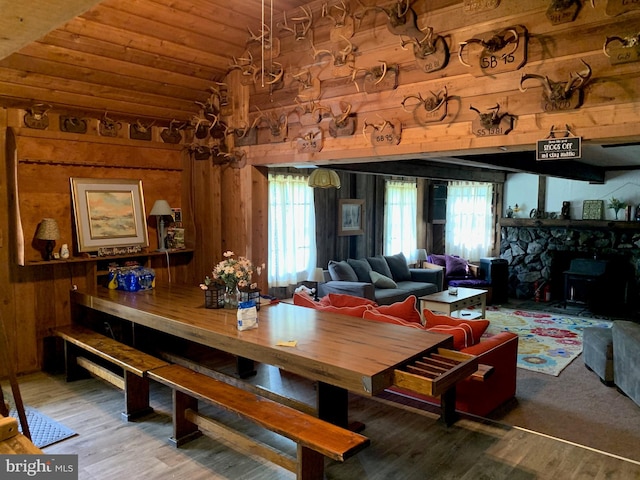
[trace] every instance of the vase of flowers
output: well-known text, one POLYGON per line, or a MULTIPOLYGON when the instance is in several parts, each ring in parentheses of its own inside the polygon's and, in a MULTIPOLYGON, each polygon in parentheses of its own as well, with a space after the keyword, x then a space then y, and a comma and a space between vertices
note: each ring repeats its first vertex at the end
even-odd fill
POLYGON ((226 258, 214 267, 212 274, 213 278, 225 285, 224 302, 226 308, 234 309, 238 307, 239 293, 239 288, 252 286, 251 279, 253 272, 253 266, 250 260, 242 256, 235 257, 234 251, 227 251, 222 255, 226 258))
POLYGON ((608 207, 608 208, 613 209, 615 214, 616 220, 618 220, 618 212, 622 209, 626 208, 626 206, 627 206, 625 202, 615 198, 616 197, 612 197, 609 202, 608 207))

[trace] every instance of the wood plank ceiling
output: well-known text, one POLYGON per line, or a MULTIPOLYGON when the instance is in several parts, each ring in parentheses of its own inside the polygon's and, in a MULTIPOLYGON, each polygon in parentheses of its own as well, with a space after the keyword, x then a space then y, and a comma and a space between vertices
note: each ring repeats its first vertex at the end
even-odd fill
MULTIPOLYGON (((0 102, 5 106, 27 108, 37 104, 50 105, 59 110, 106 112, 115 116, 169 120, 186 120, 199 110, 194 101, 205 101, 214 82, 223 80, 232 58, 242 56, 249 38, 248 28, 259 33, 263 12, 263 0, 106 0, 90 8, 96 0, 37 0, 22 8, 14 7, 5 17, 1 26, 16 33, 0 44, 0 102), (28 28, 15 28, 26 22, 28 28)), ((306 2, 302 0, 273 0, 273 24, 281 20, 283 10, 290 14, 306 2)), ((271 23, 272 0, 264 0, 265 23, 271 23)))

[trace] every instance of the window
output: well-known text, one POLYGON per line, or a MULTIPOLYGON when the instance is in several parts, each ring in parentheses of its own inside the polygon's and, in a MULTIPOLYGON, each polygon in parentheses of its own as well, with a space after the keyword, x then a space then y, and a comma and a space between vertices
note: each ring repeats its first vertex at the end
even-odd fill
POLYGON ((410 259, 417 247, 416 219, 417 203, 417 185, 415 181, 388 180, 385 185, 384 240, 384 252, 387 256, 403 252, 406 258, 410 259))
POLYGON ((307 187, 307 176, 288 174, 269 174, 269 260, 268 279, 269 287, 285 287, 307 279, 309 274, 316 266, 315 217, 314 195, 313 188, 307 187))
POLYGON ((478 260, 489 255, 491 251, 493 234, 492 225, 492 215, 493 185, 489 183, 467 182, 450 182, 447 191, 447 205, 445 235, 445 249, 446 253, 460 256, 470 260, 478 260))

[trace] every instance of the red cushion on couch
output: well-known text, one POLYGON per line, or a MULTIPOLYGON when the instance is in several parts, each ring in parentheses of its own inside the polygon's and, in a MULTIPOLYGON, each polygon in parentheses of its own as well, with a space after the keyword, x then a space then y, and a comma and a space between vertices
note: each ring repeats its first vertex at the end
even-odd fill
POLYGON ((303 291, 294 293, 293 297, 293 301, 294 305, 297 305, 312 308, 319 308, 319 303, 315 301, 311 295, 303 291))
POLYGON ((421 319, 420 314, 416 307, 416 295, 411 295, 401 302, 397 302, 390 305, 383 305, 375 307, 375 310, 382 314, 400 318, 406 321, 421 324, 421 319))
POLYGON ((439 315, 435 314, 426 308, 423 313, 426 323, 426 327, 429 328, 437 327, 442 325, 455 326, 463 326, 463 328, 468 328, 470 333, 470 341, 467 346, 474 345, 478 343, 482 335, 488 327, 490 322, 487 320, 468 320, 470 321, 461 320, 444 315, 439 315))
POLYGON ((427 327, 426 330, 430 332, 445 334, 453 336, 453 343, 454 349, 459 351, 473 345, 471 343, 473 334, 469 326, 463 325, 458 326, 446 325, 441 325, 433 327, 427 327))
POLYGON ((320 304, 325 306, 329 305, 339 307, 350 307, 364 305, 370 305, 374 306, 377 305, 375 301, 365 298, 352 295, 345 294, 329 293, 320 300, 320 304))
POLYGON ((363 314, 363 318, 368 320, 372 320, 406 326, 411 328, 424 329, 424 327, 420 323, 410 322, 405 321, 401 318, 390 315, 383 314, 378 311, 374 309, 367 309, 363 314))
POLYGON ((366 305, 355 306, 351 307, 338 307, 331 305, 324 306, 320 305, 315 308, 320 311, 327 312, 342 314, 352 316, 358 317, 362 317, 364 312, 370 307, 366 305))

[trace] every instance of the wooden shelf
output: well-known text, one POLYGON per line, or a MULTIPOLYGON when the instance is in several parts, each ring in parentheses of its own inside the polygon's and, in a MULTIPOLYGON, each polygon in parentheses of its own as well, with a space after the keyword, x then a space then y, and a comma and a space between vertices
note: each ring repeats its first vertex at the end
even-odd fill
MULTIPOLYGON (((77 257, 73 257, 68 259, 56 259, 49 261, 28 261, 25 266, 48 266, 72 263, 80 263, 124 260, 126 259, 130 259, 165 256, 167 252, 153 251, 149 252, 142 252, 134 254, 130 254, 107 256, 77 257)), ((168 250, 169 255, 173 255, 187 253, 193 253, 194 249, 181 249, 177 250, 168 250)))
POLYGON ((505 227, 530 227, 528 228, 543 227, 570 228, 587 228, 610 229, 640 230, 640 222, 634 221, 595 220, 576 220, 572 219, 568 220, 560 219, 539 219, 517 218, 500 218, 500 226, 505 227))

